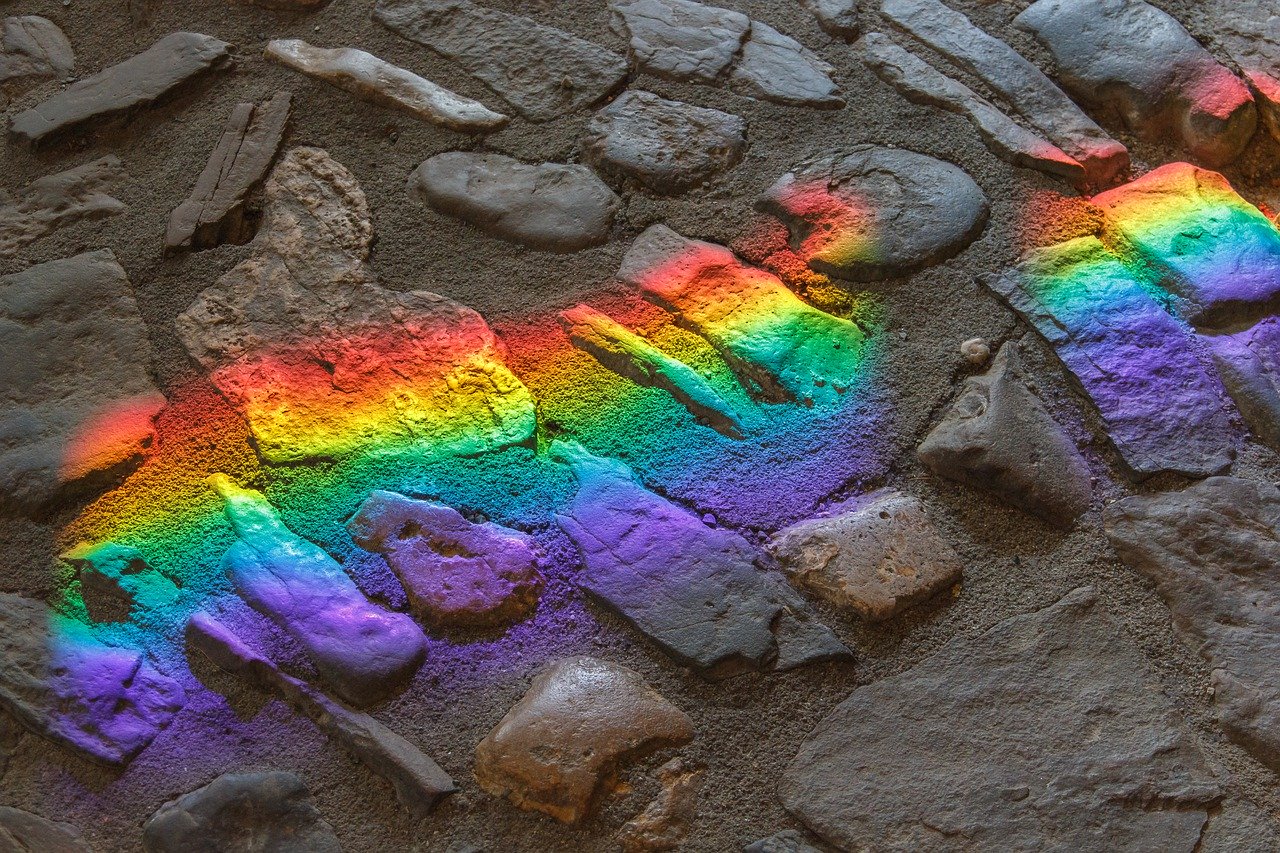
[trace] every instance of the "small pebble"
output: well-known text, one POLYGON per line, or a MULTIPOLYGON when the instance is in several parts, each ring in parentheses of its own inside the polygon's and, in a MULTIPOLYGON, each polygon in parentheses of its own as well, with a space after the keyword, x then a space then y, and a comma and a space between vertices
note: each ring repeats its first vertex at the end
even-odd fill
POLYGON ((983 338, 972 338, 963 342, 960 346, 960 352, 967 362, 976 366, 981 366, 989 360, 991 352, 988 344, 983 338))

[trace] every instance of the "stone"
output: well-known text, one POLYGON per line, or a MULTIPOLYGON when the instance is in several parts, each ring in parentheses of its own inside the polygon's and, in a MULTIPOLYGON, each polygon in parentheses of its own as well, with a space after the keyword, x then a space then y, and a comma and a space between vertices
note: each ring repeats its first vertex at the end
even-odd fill
POLYGON ((1127 497, 1108 506, 1103 514, 1104 530, 1122 562, 1155 584, 1157 593, 1170 609, 1175 633, 1186 645, 1199 653, 1212 667, 1213 701, 1219 720, 1229 737, 1274 771, 1280 772, 1280 626, 1280 586, 1275 579, 1280 560, 1280 491, 1274 485, 1227 477, 1212 477, 1179 492, 1127 497))
POLYGON ((426 640, 420 628, 408 616, 382 609, 369 601, 337 562, 319 547, 290 532, 262 493, 240 487, 223 474, 210 476, 209 483, 223 500, 226 518, 238 538, 225 553, 221 565, 239 595, 254 609, 271 620, 300 644, 319 673, 341 698, 357 706, 368 706, 395 692, 417 672, 426 657, 426 640))
POLYGON ((819 58, 794 39, 759 21, 752 21, 750 36, 744 43, 740 54, 728 77, 728 87, 739 94, 787 105, 812 107, 822 109, 837 109, 846 105, 839 93, 839 88, 831 78, 835 68, 819 58))
POLYGON ((1250 85, 1263 123, 1273 137, 1280 141, 1280 12, 1267 0, 1214 0, 1206 5, 1205 15, 1212 23, 1217 41, 1236 64, 1250 85))
POLYGON ((1208 52, 1171 15, 1141 0, 1038 0, 1016 17, 1015 25, 1032 33, 1050 52, 1056 66, 1056 76, 1073 96, 1089 107, 1115 115, 1130 128, 1151 141, 1178 139, 1191 155, 1215 167, 1233 162, 1253 135, 1258 116, 1248 87, 1208 52))
POLYGON ((0 706, 32 732, 71 749, 89 759, 116 766, 126 765, 145 748, 185 704, 184 690, 177 682, 159 672, 137 650, 105 645, 82 624, 56 614, 42 603, 0 592, 0 706))
POLYGON ((1280 831, 1274 818, 1245 799, 1227 800, 1219 814, 1210 817, 1209 824, 1202 834, 1197 853, 1269 853, 1280 848, 1280 831))
POLYGON ((859 687, 813 730, 783 775, 778 792, 785 807, 829 843, 841 849, 872 849, 891 838, 896 849, 955 851, 975 849, 1105 851, 1136 849, 1192 851, 1221 789, 1199 747, 1122 625, 1106 613, 1093 589, 1086 587, 1037 612, 1007 618, 980 635, 956 637, 915 668, 859 687))
POLYGON ((960 395, 917 449, 918 458, 933 473, 991 493, 1007 503, 1030 513, 1055 526, 1066 528, 1087 509, 1092 498, 1089 468, 1078 449, 1032 391, 1015 342, 1006 342, 986 374, 966 379, 960 395))
POLYGON ((458 151, 438 154, 424 161, 410 176, 408 186, 410 196, 440 212, 468 222, 488 234, 539 250, 568 253, 606 243, 622 201, 585 165, 546 163, 532 165, 498 154, 458 151))
POLYGON ((373 235, 366 198, 350 173, 321 149, 299 148, 289 151, 276 166, 266 185, 263 219, 250 256, 201 293, 176 321, 179 339, 206 370, 215 386, 247 420, 260 458, 275 464, 413 448, 441 457, 477 453, 526 441, 535 429, 534 401, 526 388, 505 365, 501 344, 479 313, 424 289, 398 293, 380 287, 367 264, 373 235))
POLYGON ((560 313, 561 323, 574 346, 590 354, 610 370, 640 385, 664 389, 697 419, 730 438, 741 439, 745 433, 742 421, 732 407, 703 376, 684 363, 662 352, 647 341, 589 306, 581 304, 560 313))
POLYGON ((909 100, 948 111, 966 118, 975 128, 990 151, 1006 162, 1064 178, 1077 185, 1085 182, 1085 170, 1081 164, 1038 134, 1023 127, 990 102, 963 84, 943 74, 915 55, 893 43, 889 38, 879 33, 867 33, 856 43, 869 67, 882 79, 909 100))
POLYGON ((800 299, 773 274, 743 264, 727 247, 685 238, 661 224, 651 226, 635 240, 624 256, 617 277, 637 290, 642 297, 672 313, 677 324, 703 337, 724 359, 750 393, 769 402, 798 402, 807 406, 833 404, 859 382, 864 365, 862 352, 867 336, 852 322, 827 314, 800 299))
POLYGON ((0 503, 31 507, 46 503, 70 486, 98 486, 123 476, 140 462, 155 437, 153 419, 166 403, 150 377, 151 348, 126 274, 108 249, 39 264, 0 279, 0 434, 3 438, 0 461, 0 503))
POLYGON ((413 499, 390 491, 373 491, 346 526, 357 546, 384 556, 404 587, 414 615, 425 624, 436 629, 504 627, 533 615, 545 582, 540 570, 541 550, 533 537, 491 522, 474 524, 453 508, 437 502, 413 499))
POLYGON ((809 844, 800 832, 793 830, 785 830, 768 837, 760 839, 743 848, 744 853, 823 853, 816 848, 809 844))
POLYGON ((513 106, 523 116, 533 122, 548 121, 596 103, 624 86, 628 70, 624 59, 613 52, 561 30, 539 24, 528 18, 480 6, 466 0, 378 0, 373 18, 398 34, 456 63, 513 106))
POLYGON ((1280 319, 1269 317, 1240 332, 1200 338, 1207 344, 1224 385, 1248 427, 1258 439, 1275 449, 1280 449, 1280 319))
POLYGON ((737 164, 746 151, 746 122, 740 117, 716 110, 664 99, 647 91, 629 90, 593 116, 580 142, 584 158, 597 170, 609 175, 633 179, 649 190, 663 194, 677 194, 707 181, 737 164))
POLYGON ((37 179, 17 193, 16 198, 0 191, 0 257, 12 257, 25 246, 58 229, 83 220, 94 220, 125 213, 126 205, 110 195, 110 191, 127 177, 120 160, 113 154, 72 169, 37 179))
POLYGON ((566 824, 577 823, 587 816, 622 766, 661 748, 684 745, 694 737, 690 718, 650 687, 639 673, 617 664, 588 657, 574 657, 558 660, 535 677, 528 690, 475 749, 476 782, 487 792, 506 797, 523 809, 543 812, 566 824))
POLYGON ((822 515, 792 525, 775 534, 768 548, 796 587, 807 590, 835 606, 853 611, 868 621, 876 622, 891 618, 907 608, 959 582, 964 568, 959 556, 928 518, 923 503, 914 497, 884 489, 849 501, 822 515))
POLYGON ((963 170, 949 163, 910 151, 869 146, 856 146, 844 152, 822 156, 799 164, 765 191, 757 207, 781 219, 788 228, 792 250, 816 272, 851 281, 872 281, 901 275, 942 262, 958 254, 984 231, 990 209, 985 194, 963 170))
POLYGON ((800 0, 802 6, 813 14, 823 30, 834 37, 850 41, 857 38, 859 32, 858 13, 858 0, 800 0))
POLYGON ((665 763, 657 771, 663 790, 642 812, 629 820, 620 829, 617 838, 624 853, 641 853, 645 851, 663 851, 678 850, 687 838, 689 827, 696 814, 698 792, 702 784, 703 771, 676 757, 665 763))
POLYGON ((65 78, 74 71, 75 57, 71 44, 57 25, 43 17, 29 15, 8 17, 0 21, 0 106, 7 106, 10 99, 27 91, 43 80, 65 78))
POLYGON ((356 760, 391 784, 399 801, 415 820, 425 817, 441 798, 458 791, 453 779, 417 747, 367 714, 353 710, 331 699, 306 683, 283 672, 273 663, 248 646, 224 625, 203 611, 198 611, 189 618, 186 630, 187 646, 201 652, 216 666, 282 698, 297 711, 305 716, 356 760))
POLYGON ((61 559, 76 569, 81 588, 81 594, 90 618, 96 622, 128 622, 135 608, 145 611, 163 608, 173 604, 179 593, 177 586, 169 579, 150 567, 142 554, 135 548, 108 542, 82 543, 61 555, 61 559))
POLYGON ((669 79, 714 85, 720 82, 737 58, 752 26, 751 20, 739 12, 685 0, 610 0, 611 27, 629 41, 630 50, 638 66, 646 72, 669 79))
POLYGON ((692 667, 705 678, 719 680, 751 671, 781 670, 816 661, 850 658, 850 653, 829 630, 813 617, 804 601, 777 576, 758 569, 759 551, 733 530, 707 526, 698 516, 646 489, 624 463, 592 455, 579 445, 555 440, 550 448, 551 458, 570 467, 578 484, 577 495, 555 519, 580 551, 584 566, 577 582, 598 601, 617 612, 679 662, 692 667))
POLYGON ((304 781, 292 772, 225 773, 206 785, 162 805, 143 825, 143 847, 146 853, 256 853, 261 850, 276 853, 341 853, 341 845, 315 805, 304 781))
POLYGON ((266 56, 303 73, 329 83, 369 102, 398 109, 430 123, 461 132, 482 133, 498 129, 509 123, 509 117, 489 109, 479 102, 459 95, 411 72, 391 64, 367 52, 353 48, 330 49, 313 46, 299 39, 278 39, 267 43, 266 56))
POLYGON ((984 366, 990 359, 991 355, 989 343, 981 338, 970 338, 960 344, 960 353, 967 363, 974 366, 984 366))
POLYGON ((1169 314, 1140 280, 1094 236, 1078 238, 1029 252, 1022 262, 1005 273, 984 279, 987 285, 1045 338, 1097 408, 1111 440, 1130 469, 1141 477, 1167 471, 1196 478, 1223 472, 1233 463, 1235 434, 1228 420, 1221 383, 1200 359, 1191 332, 1169 314))
POLYGON ((53 140, 80 128, 84 125, 155 104, 189 82, 214 70, 230 67, 232 45, 206 35, 187 32, 176 32, 162 38, 145 51, 93 75, 77 81, 40 104, 12 117, 11 132, 16 139, 33 147, 53 140))
POLYGON ((7 806, 0 806, 0 849, 14 853, 91 853, 91 849, 83 840, 79 831, 71 824, 52 821, 22 810, 7 806))
POLYGON ((292 93, 280 92, 262 104, 240 103, 234 109, 190 196, 172 211, 165 237, 165 249, 191 248, 196 250, 215 247, 225 242, 243 244, 252 238, 255 224, 246 214, 245 207, 249 194, 260 187, 276 157, 289 119, 292 101, 292 93))
POLYGON ((1169 163, 1132 182, 1093 197, 1090 202, 1104 212, 1108 226, 1118 233, 1123 249, 1134 253, 1160 276, 1160 285, 1176 297, 1180 316, 1198 326, 1231 325, 1267 314, 1280 307, 1280 231, 1262 212, 1238 195, 1224 176, 1186 163, 1169 163))
POLYGON ((892 23, 975 76, 1010 103, 1030 124, 1083 166, 1088 182, 1103 187, 1124 174, 1129 168, 1128 152, 1122 144, 1112 139, 1042 72, 1007 44, 976 27, 964 15, 949 8, 937 0, 882 0, 881 11, 892 23))

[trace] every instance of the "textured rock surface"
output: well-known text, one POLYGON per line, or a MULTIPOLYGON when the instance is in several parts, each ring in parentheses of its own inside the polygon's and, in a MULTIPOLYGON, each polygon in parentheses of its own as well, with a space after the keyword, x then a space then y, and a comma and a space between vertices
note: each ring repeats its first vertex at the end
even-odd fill
POLYGON ((42 80, 64 77, 72 73, 75 61, 74 52, 70 43, 57 25, 43 17, 30 15, 7 17, 0 21, 0 106, 6 106, 11 98, 31 88, 42 80))
POLYGON ((824 31, 835 37, 851 40, 857 37, 859 28, 858 19, 858 0, 800 0, 802 5, 813 14, 824 31))
POLYGON ((404 587, 415 616, 432 628, 500 627, 528 617, 535 610, 545 582, 539 569, 540 550, 533 537, 493 523, 472 523, 450 506, 384 491, 374 491, 347 525, 354 541, 367 550, 383 554, 404 587))
POLYGON ((303 780, 294 773, 278 772, 225 773, 208 784, 162 805, 143 827, 143 845, 147 853, 255 853, 260 850, 275 853, 340 853, 342 848, 329 825, 320 815, 303 780))
POLYGON ((108 542, 93 544, 84 543, 63 554, 61 558, 75 568, 81 585, 81 594, 90 618, 98 622, 124 622, 129 620, 135 607, 144 611, 169 606, 178 597, 178 590, 172 581, 149 566, 141 553, 135 548, 108 542))
POLYGON ((688 828, 696 814, 698 792, 702 783, 703 772, 679 758, 673 758, 657 770, 663 791, 644 810, 623 825, 617 836, 624 853, 638 853, 642 851, 666 851, 679 849, 688 836, 688 828))
POLYGON ((1257 123, 1257 114, 1249 88, 1199 44, 1174 17, 1141 0, 1039 0, 1017 16, 1016 24, 1034 34, 1055 58, 1058 79, 1084 104, 1114 113, 1131 128, 1154 141, 1176 136, 1193 156, 1211 165, 1229 164, 1249 142, 1257 123))
POLYGON ((707 526, 695 515, 644 488, 624 464, 592 455, 579 446, 555 441, 550 451, 554 459, 570 466, 579 485, 575 499, 556 519, 581 552, 584 568, 579 583, 594 596, 619 613, 672 656, 714 680, 753 671, 788 668, 815 661, 850 657, 850 653, 827 628, 816 621, 801 598, 776 577, 757 568, 758 551, 736 532, 707 526))
POLYGON ((508 123, 509 117, 489 109, 479 102, 458 95, 411 72, 393 65, 367 52, 353 48, 330 49, 312 46, 299 38, 269 41, 266 50, 267 56, 285 65, 350 92, 367 101, 399 109, 431 123, 462 132, 484 132, 498 129, 508 123))
POLYGON ((51 821, 34 814, 12 807, 0 806, 0 849, 14 853, 91 853, 91 849, 83 840, 78 830, 70 824, 51 821))
POLYGON ((113 154, 75 168, 37 179, 17 193, 16 199, 0 192, 0 257, 14 255, 22 248, 57 229, 85 219, 97 219, 124 213, 127 207, 108 193, 123 182, 126 176, 120 160, 113 154))
POLYGON ((567 824, 583 820, 621 765, 656 749, 688 743, 694 735, 690 718, 647 685, 639 673, 617 664, 586 657, 572 657, 557 662, 535 677, 526 694, 476 747, 476 779, 487 792, 506 796, 523 809, 542 811, 567 824))
POLYGON ((1280 141, 1280 12, 1267 0, 1217 0, 1206 5, 1206 13, 1213 23, 1215 37, 1239 67, 1245 78, 1251 85, 1263 123, 1274 137, 1280 141))
POLYGON ((165 235, 165 248, 189 247, 196 249, 210 248, 224 242, 245 243, 253 236, 253 225, 245 217, 245 204, 250 193, 260 186, 277 155, 290 114, 293 95, 282 91, 262 104, 241 103, 235 107, 190 196, 172 212, 165 235))
POLYGON ((1184 643, 1201 653, 1213 669, 1214 703, 1223 727, 1231 737, 1273 770, 1280 771, 1280 636, 1280 589, 1276 574, 1280 558, 1280 492, 1274 485, 1226 477, 1213 477, 1179 492, 1127 497, 1108 506, 1103 516, 1107 535, 1123 562, 1155 583, 1157 592, 1172 611, 1174 628, 1184 643))
POLYGON ((109 249, 37 265, 0 280, 0 433, 5 437, 0 452, 0 502, 31 506, 47 501, 67 485, 84 479, 93 484, 115 478, 139 462, 154 437, 153 418, 166 403, 149 376, 151 352, 130 284, 109 249))
POLYGON ((738 59, 728 76, 728 87, 738 93, 782 104, 829 109, 841 108, 845 102, 831 76, 835 69, 790 37, 759 21, 752 21, 749 39, 744 42, 738 59))
POLYGON ((784 830, 766 838, 762 838, 744 847, 744 853, 822 853, 818 849, 809 844, 801 833, 794 830, 784 830))
POLYGON ((535 23, 531 19, 476 5, 467 0, 380 0, 374 10, 375 19, 402 36, 419 43, 454 62, 487 85, 531 121, 547 121, 595 103, 623 85, 627 70, 624 58, 593 43, 554 28, 535 23))
POLYGON ((664 99, 648 92, 630 89, 593 117, 580 141, 584 156, 598 171, 634 179, 647 188, 659 193, 678 193, 705 181, 735 165, 743 155, 746 145, 746 124, 743 118, 716 110, 664 99))
POLYGON ((857 146, 841 154, 825 156, 800 164, 772 185, 763 196, 758 207, 780 218, 788 227, 792 248, 815 271, 853 281, 877 280, 903 274, 953 257, 981 234, 990 210, 984 193, 964 171, 951 164, 915 152, 871 146, 857 146))
POLYGON ((1275 819, 1245 800, 1226 801, 1220 814, 1212 817, 1201 838, 1197 853, 1270 853, 1280 847, 1280 830, 1275 819))
POLYGON ((69 132, 90 121, 103 119, 153 104, 200 75, 229 65, 231 45, 209 36, 196 33, 178 32, 162 38, 145 51, 89 77, 80 80, 37 106, 19 113, 11 119, 11 132, 16 139, 34 146, 69 132))
POLYGON ((789 526, 776 534, 768 547, 796 587, 807 590, 837 606, 849 608, 870 621, 881 621, 959 581, 964 567, 959 556, 928 519, 924 506, 917 498, 890 491, 880 491, 855 499, 830 513, 789 526))
POLYGON ((843 849, 871 847, 891 837, 895 847, 932 850, 999 849, 1054 849, 1092 851, 1131 849, 1192 850, 1220 789, 1193 738, 1178 719, 1135 644, 1101 606, 1093 589, 1081 588, 1040 612, 1008 618, 977 637, 955 639, 913 669, 858 688, 815 729, 783 776, 779 792, 786 807, 827 840, 843 849))
POLYGON ((1225 388, 1234 401, 1246 424, 1259 439, 1276 449, 1280 449, 1280 319, 1269 317, 1252 327, 1236 333, 1202 338, 1209 347, 1225 388))
POLYGON ((549 163, 530 165, 499 154, 457 151, 438 154, 423 162, 409 177, 409 195, 437 210, 465 221, 491 235, 545 251, 572 252, 606 243, 622 201, 586 166, 549 163))
POLYGON ((481 316, 454 301, 426 291, 393 292, 379 287, 367 266, 373 235, 366 198, 350 173, 320 149, 300 148, 287 152, 268 180, 263 223, 253 245, 253 254, 201 294, 176 321, 179 336, 192 356, 211 372, 211 380, 249 422, 260 457, 277 463, 403 446, 428 448, 435 454, 473 453, 524 441, 534 429, 533 402, 525 386, 505 367, 501 346, 481 316))
POLYGON ((1090 471, 1076 447, 1030 389, 1015 342, 1005 343, 986 374, 967 379, 959 397, 917 449, 918 457, 933 473, 991 492, 1003 500, 1057 526, 1067 527, 1088 508, 1091 498, 1090 471))

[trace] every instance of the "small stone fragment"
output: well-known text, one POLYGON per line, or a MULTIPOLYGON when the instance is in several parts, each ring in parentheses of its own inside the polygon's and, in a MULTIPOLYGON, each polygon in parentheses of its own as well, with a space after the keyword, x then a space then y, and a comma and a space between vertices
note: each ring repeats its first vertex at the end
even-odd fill
POLYGON ((0 256, 13 256, 23 247, 56 230, 82 220, 93 220, 124 213, 127 207, 108 193, 126 178, 121 162, 114 154, 66 171, 36 179, 17 194, 16 200, 0 191, 0 256))
POLYGON ((263 851, 274 853, 341 853, 341 846, 331 827, 320 815, 303 780, 292 772, 225 773, 204 786, 162 805, 143 826, 143 847, 147 853, 255 853, 263 851))
POLYGON ((679 758, 674 758, 658 769, 658 775, 663 787, 661 793, 639 814, 627 821, 620 829, 617 837, 624 853, 644 853, 648 851, 663 851, 678 850, 687 837, 689 825, 696 815, 698 792, 702 783, 703 772, 679 758))
POLYGON ((51 821, 31 813, 12 807, 0 806, 0 849, 10 853, 92 853, 91 849, 83 840, 79 831, 71 824, 51 821))
POLYGON ((294 69, 332 84, 370 102, 397 108, 425 121, 461 132, 487 132, 503 127, 510 121, 508 116, 490 110, 481 103, 458 95, 430 81, 364 51, 353 48, 329 49, 313 46, 297 38, 269 41, 265 52, 268 57, 294 69))
POLYGON ((690 718, 647 685, 640 674, 620 665, 587 657, 561 659, 535 677, 528 691, 476 748, 475 778, 482 788, 498 796, 506 796, 523 809, 541 811, 565 823, 577 823, 587 815, 621 766, 656 750, 688 743, 694 735, 690 718))
POLYGON ((19 113, 12 118, 11 133, 20 141, 35 146, 78 128, 86 122, 104 119, 135 109, 150 106, 191 80, 210 71, 229 67, 232 46, 209 36, 196 33, 178 32, 162 38, 145 51, 89 77, 80 80, 37 106, 19 113))
POLYGON ((1225 387, 1249 428, 1260 440, 1280 451, 1280 319, 1268 317, 1252 327, 1236 333, 1201 337, 1211 352, 1225 387))
POLYGON ((627 72, 626 61, 613 52, 563 31, 542 25, 530 19, 474 4, 468 0, 378 0, 373 18, 400 35, 418 43, 451 60, 487 85, 530 121, 541 122, 590 106, 624 85, 627 72))
POLYGON ((640 68, 659 77, 717 86, 741 51, 752 25, 750 19, 738 12, 685 0, 609 0, 612 29, 629 39, 630 50, 640 68))
POLYGON ((970 338, 960 344, 960 352, 963 358, 970 364, 976 366, 985 365, 990 358, 990 348, 987 342, 981 338, 970 338))
POLYGON ((579 582, 594 597, 617 612, 677 660, 698 670, 704 677, 717 680, 753 671, 790 668, 811 662, 851 657, 849 652, 830 631, 813 617, 804 601, 777 576, 758 569, 759 552, 735 531, 707 526, 698 516, 644 488, 625 464, 592 455, 579 445, 556 441, 550 447, 551 458, 569 466, 580 486, 572 504, 556 520, 577 546, 585 565, 579 582))
POLYGON ((1273 137, 1280 141, 1280 12, 1270 0, 1215 0, 1205 5, 1205 17, 1214 24, 1217 40, 1239 67, 1252 88, 1263 122, 1273 137))
POLYGON ((364 549, 383 554, 405 589, 413 614, 430 627, 440 629, 502 627, 529 617, 536 608, 545 582, 539 568, 541 551, 533 537, 493 523, 473 524, 450 506, 379 490, 369 496, 346 526, 354 541, 364 549))
POLYGON ((741 94, 783 104, 828 109, 844 107, 845 102, 831 76, 835 69, 792 38, 759 21, 752 21, 750 33, 727 79, 728 88, 741 94))
POLYGON ((809 844, 801 833, 794 830, 785 830, 768 837, 760 839, 744 847, 744 853, 823 853, 816 848, 809 844))
POLYGON ((172 581, 149 566, 142 554, 135 548, 108 542, 95 544, 83 543, 63 554, 62 559, 77 569, 83 599, 90 618, 97 622, 128 622, 134 609, 153 610, 171 605, 178 596, 178 589, 172 581))
POLYGON ((62 78, 70 75, 74 70, 75 57, 71 44, 57 25, 42 17, 31 15, 7 17, 0 21, 0 106, 7 106, 10 99, 28 90, 42 80, 62 78))
POLYGON ((1091 498, 1090 470, 1080 453, 1028 386, 1016 343, 1009 341, 1001 349, 987 374, 968 378, 960 396, 917 449, 920 460, 934 473, 992 493, 1010 504, 1031 513, 1056 526, 1067 527, 1088 508, 1091 498))
POLYGON ((859 31, 858 16, 858 0, 800 0, 801 4, 813 14, 824 31, 835 37, 850 41, 856 38, 859 31))
POLYGON ((445 214, 461 219, 494 236, 541 250, 566 253, 600 245, 606 242, 622 201, 586 166, 549 163, 530 165, 499 154, 457 151, 438 154, 424 161, 409 177, 408 189, 410 196, 445 214))
POLYGON ((1014 24, 1034 34, 1054 57, 1058 77, 1073 95, 1088 106, 1112 111, 1129 127, 1152 141, 1176 137, 1193 156, 1213 166, 1231 163, 1253 136, 1258 116, 1248 87, 1208 52, 1172 16, 1142 0, 1038 0, 1016 17, 1014 24))
POLYGON ((584 157, 599 171, 634 179, 652 191, 667 194, 679 193, 706 181, 736 164, 746 150, 745 121, 740 117, 719 111, 664 99, 645 91, 629 90, 593 116, 581 141, 584 157))
POLYGON ((386 611, 370 602, 336 561, 317 546, 290 532, 260 492, 239 487, 223 474, 211 476, 210 484, 224 501, 224 512, 238 538, 225 554, 221 565, 242 598, 298 641, 317 670, 344 700, 363 707, 389 696, 417 672, 426 655, 426 640, 421 630, 407 615, 386 611))
POLYGON ((781 219, 788 227, 792 248, 814 271, 851 281, 872 281, 903 274, 938 263, 959 253, 983 232, 990 211, 985 194, 963 170, 951 164, 915 152, 871 146, 857 146, 847 151, 801 163, 766 190, 757 207, 781 219))
POLYGON ((191 195, 172 212, 165 236, 165 248, 189 247, 195 249, 211 248, 226 242, 243 244, 253 237, 253 226, 245 218, 245 203, 249 194, 261 184, 276 157, 290 115, 292 93, 280 92, 268 101, 256 106, 250 103, 238 103, 196 183, 191 195))
POLYGON ((964 569, 959 556, 928 519, 923 504, 916 498, 888 490, 865 495, 839 507, 838 511, 794 524, 775 534, 768 548, 796 587, 808 590, 836 606, 853 610, 868 621, 882 621, 958 582, 964 569))

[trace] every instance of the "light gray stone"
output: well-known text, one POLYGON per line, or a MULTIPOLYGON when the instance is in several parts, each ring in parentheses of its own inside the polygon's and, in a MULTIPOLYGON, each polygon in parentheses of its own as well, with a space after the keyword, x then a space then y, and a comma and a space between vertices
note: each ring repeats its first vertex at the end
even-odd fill
POLYGON ((28 90, 43 80, 61 78, 70 75, 74 68, 75 57, 71 44, 58 26, 46 18, 31 15, 7 17, 0 21, 0 106, 7 106, 8 100, 28 90))
POLYGON ((859 29, 858 16, 858 0, 800 0, 801 4, 813 14, 824 31, 835 37, 850 41, 857 37, 859 29))
POLYGON ((759 21, 752 21, 749 37, 743 45, 740 55, 728 76, 728 87, 737 93, 782 104, 829 109, 843 108, 845 102, 831 76, 835 69, 792 38, 759 21))
POLYGON ((1204 4, 1199 4, 1217 39, 1237 65, 1252 88, 1263 122, 1273 137, 1280 141, 1280 10, 1269 0, 1213 0, 1204 4))
POLYGON ((720 83, 740 52, 751 28, 751 20, 738 12, 686 0, 609 0, 613 30, 629 39, 630 49, 638 65, 646 72, 665 78, 714 85, 720 83))

